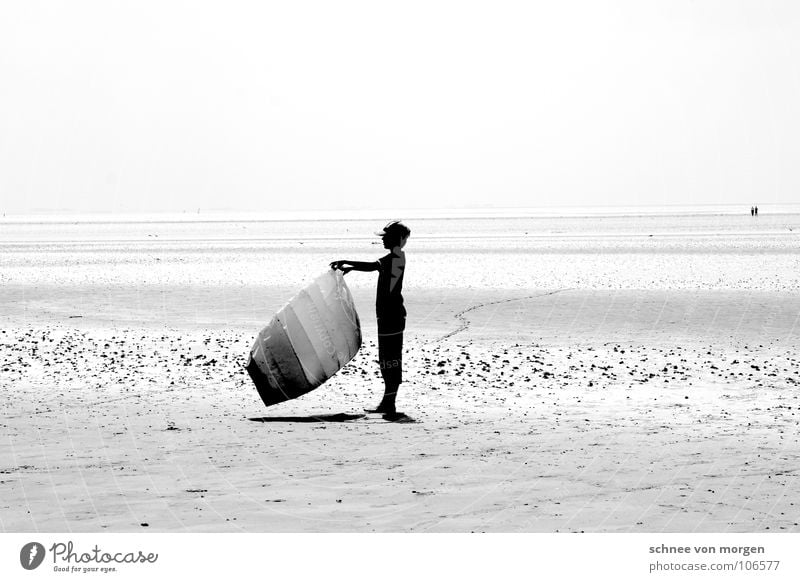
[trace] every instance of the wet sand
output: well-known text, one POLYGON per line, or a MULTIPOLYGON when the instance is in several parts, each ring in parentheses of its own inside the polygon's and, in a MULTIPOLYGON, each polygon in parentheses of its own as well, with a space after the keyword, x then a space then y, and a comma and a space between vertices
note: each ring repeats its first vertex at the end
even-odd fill
MULTIPOLYGON (((260 531, 761 532, 800 531, 796 495, 800 470, 800 356, 800 311, 797 237, 783 227, 800 219, 794 215, 775 221, 769 234, 682 234, 664 218, 656 227, 679 234, 651 237, 641 229, 623 237, 557 233, 547 237, 426 239, 423 224, 408 250, 406 371, 398 406, 416 422, 391 423, 362 412, 381 397, 373 307, 374 278, 347 275, 362 318, 365 345, 355 359, 325 386, 295 401, 265 408, 243 368, 253 338, 274 312, 330 259, 368 257, 377 252, 369 240, 228 242, 196 229, 193 240, 154 243, 131 225, 132 242, 105 243, 118 227, 63 234, 68 225, 37 234, 33 225, 0 232, 0 403, 0 530, 8 532, 65 531, 260 531)), ((245 229, 226 224, 225 237, 245 229)), ((691 228, 718 224, 697 219, 691 228)))

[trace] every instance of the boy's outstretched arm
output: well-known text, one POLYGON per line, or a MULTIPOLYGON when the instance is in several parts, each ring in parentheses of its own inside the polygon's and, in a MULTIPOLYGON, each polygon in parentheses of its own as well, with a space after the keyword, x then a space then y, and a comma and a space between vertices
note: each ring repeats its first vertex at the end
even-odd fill
POLYGON ((330 263, 330 267, 335 270, 340 270, 345 274, 352 270, 366 272, 377 271, 379 268, 379 264, 377 261, 373 262, 366 262, 343 260, 335 261, 330 263))

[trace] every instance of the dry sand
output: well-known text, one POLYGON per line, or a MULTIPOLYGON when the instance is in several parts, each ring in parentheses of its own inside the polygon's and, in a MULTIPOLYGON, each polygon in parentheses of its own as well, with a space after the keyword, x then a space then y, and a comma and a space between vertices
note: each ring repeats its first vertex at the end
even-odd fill
MULTIPOLYGON (((564 265, 548 286, 532 275, 532 284, 440 286, 418 279, 407 286, 406 380, 398 404, 416 422, 392 423, 360 413, 380 397, 370 279, 348 274, 364 323, 365 346, 356 359, 326 385, 298 400, 265 409, 243 368, 252 339, 271 313, 297 289, 293 281, 220 285, 213 281, 152 281, 130 286, 131 273, 81 256, 75 269, 47 273, 48 255, 37 264, 23 248, 17 265, 5 256, 0 339, 0 529, 7 532, 48 531, 442 531, 729 532, 800 531, 800 502, 796 495, 800 465, 800 360, 797 353, 800 305, 795 289, 797 273, 785 269, 798 258, 784 249, 773 255, 780 268, 755 273, 740 269, 721 284, 711 285, 708 270, 691 271, 696 259, 712 265, 715 255, 659 254, 652 271, 624 271, 627 278, 663 276, 650 284, 610 277, 620 261, 640 261, 634 254, 592 254, 590 266, 564 265), (609 275, 605 287, 596 273, 609 275)), ((756 263, 764 258, 730 252, 723 260, 756 263)), ((157 261, 153 256, 139 265, 141 275, 157 261)), ((417 264, 435 261, 430 247, 417 264)))

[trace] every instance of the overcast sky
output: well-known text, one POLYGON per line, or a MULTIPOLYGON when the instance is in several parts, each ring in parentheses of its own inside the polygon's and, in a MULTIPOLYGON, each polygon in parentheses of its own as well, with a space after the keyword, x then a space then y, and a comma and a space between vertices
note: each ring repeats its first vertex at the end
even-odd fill
POLYGON ((262 2, 26 0, 0 3, 0 212, 17 213, 51 209, 78 211, 174 211, 218 208, 237 210, 573 205, 797 202, 800 185, 800 3, 732 0, 485 2, 300 1, 262 2))

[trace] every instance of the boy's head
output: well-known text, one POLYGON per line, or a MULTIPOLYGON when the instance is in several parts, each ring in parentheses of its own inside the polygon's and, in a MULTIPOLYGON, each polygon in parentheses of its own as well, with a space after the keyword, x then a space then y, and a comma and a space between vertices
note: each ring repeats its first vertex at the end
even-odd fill
POLYGON ((375 233, 382 238, 383 242, 384 248, 388 249, 392 249, 398 246, 402 248, 405 244, 411 232, 409 228, 400 221, 399 220, 390 222, 380 231, 375 233))

